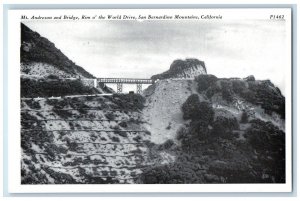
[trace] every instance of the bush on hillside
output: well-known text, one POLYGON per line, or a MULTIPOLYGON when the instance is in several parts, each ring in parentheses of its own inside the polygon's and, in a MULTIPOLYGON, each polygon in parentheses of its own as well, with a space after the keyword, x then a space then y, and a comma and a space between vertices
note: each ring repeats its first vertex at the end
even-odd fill
POLYGON ((206 97, 210 99, 216 94, 222 91, 222 90, 218 85, 214 85, 210 87, 206 90, 205 94, 206 96, 206 97))
POLYGON ((227 130, 235 130, 239 129, 239 124, 236 118, 234 117, 230 118, 230 117, 219 116, 217 117, 216 118, 216 119, 213 124, 218 123, 223 125, 226 129, 227 130))
MULTIPOLYGON (((206 123, 204 123, 200 120, 196 120, 198 121, 192 121, 190 124, 189 128, 189 132, 191 136, 191 141, 193 141, 195 139, 202 141, 205 141, 209 139, 210 137, 210 131, 206 123)), ((192 144, 194 143, 192 142, 191 142, 192 144)))
POLYGON ((233 96, 234 94, 232 90, 232 86, 230 81, 226 81, 224 80, 222 81, 221 82, 221 86, 222 98, 228 102, 232 102, 233 100, 233 96))
POLYGON ((234 80, 230 81, 232 82, 232 89, 236 94, 237 92, 237 94, 247 90, 247 89, 245 81, 241 80, 234 80))
POLYGON ((196 77, 195 76, 195 81, 196 81, 198 86, 198 90, 200 93, 215 85, 218 79, 216 76, 212 75, 204 74, 202 74, 200 75, 196 77))
POLYGON ((269 181, 267 178, 266 182, 271 182, 284 183, 285 181, 285 133, 275 126, 270 122, 264 122, 260 120, 256 119, 250 121, 251 127, 246 130, 245 136, 249 144, 256 150, 258 158, 256 162, 256 168, 260 170, 260 175, 266 174, 272 176, 274 180, 269 181))
POLYGON ((282 97, 281 91, 274 87, 274 86, 271 82, 267 80, 268 81, 254 82, 255 81, 248 82, 249 87, 248 90, 239 91, 238 94, 247 101, 253 104, 260 105, 262 106, 266 113, 271 115, 273 111, 274 112, 278 113, 281 117, 281 118, 285 119, 285 99, 283 95, 282 97))
POLYGON ((25 100, 25 103, 32 109, 36 109, 37 110, 41 109, 40 103, 38 101, 30 100, 25 100))
POLYGON ((152 167, 150 167, 143 171, 143 172, 140 177, 141 183, 148 184, 179 184, 200 183, 204 183, 204 179, 200 171, 196 170, 200 168, 192 163, 185 163, 177 162, 175 163, 171 163, 171 164, 152 167))
POLYGON ((213 121, 214 116, 214 112, 212 107, 210 103, 206 102, 200 102, 199 98, 197 94, 193 94, 188 98, 182 106, 183 116, 184 119, 200 120, 204 123, 208 124, 213 121))
POLYGON ((86 94, 90 94, 99 93, 96 89, 88 87, 83 85, 80 80, 59 80, 51 81, 43 79, 37 80, 22 78, 21 81, 21 97, 49 97, 53 96, 55 97, 60 96, 75 95, 86 94))
POLYGON ((227 183, 252 183, 259 182, 261 178, 256 177, 250 169, 249 164, 234 160, 233 162, 228 162, 224 163, 218 162, 220 163, 214 163, 210 165, 209 170, 210 174, 216 175, 216 176, 224 178, 224 182, 227 183))
POLYGON ((169 139, 167 140, 162 144, 159 145, 158 149, 161 150, 167 150, 177 145, 175 143, 173 140, 169 139))

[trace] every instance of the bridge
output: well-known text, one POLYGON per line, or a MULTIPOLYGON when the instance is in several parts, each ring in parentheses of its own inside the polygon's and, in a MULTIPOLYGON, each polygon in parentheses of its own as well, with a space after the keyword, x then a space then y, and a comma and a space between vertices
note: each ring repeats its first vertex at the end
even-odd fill
POLYGON ((142 93, 142 84, 154 84, 155 82, 155 80, 149 79, 131 78, 97 78, 97 83, 98 83, 103 86, 107 83, 116 83, 117 85, 117 93, 122 93, 123 89, 123 84, 136 84, 137 88, 137 93, 142 93))

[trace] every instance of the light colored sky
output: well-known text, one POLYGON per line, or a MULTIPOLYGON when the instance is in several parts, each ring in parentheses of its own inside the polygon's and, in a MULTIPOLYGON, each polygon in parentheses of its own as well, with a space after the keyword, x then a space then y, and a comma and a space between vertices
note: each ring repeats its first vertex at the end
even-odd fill
POLYGON ((287 58, 285 53, 286 33, 284 21, 272 21, 256 20, 239 22, 239 21, 177 21, 173 21, 96 21, 92 22, 38 21, 27 21, 23 23, 51 41, 70 59, 97 77, 125 77, 148 78, 155 74, 161 73, 169 69, 170 64, 176 59, 196 58, 205 62, 208 73, 221 77, 245 77, 252 74, 258 79, 269 79, 285 93, 285 69, 291 66, 286 66, 287 58))

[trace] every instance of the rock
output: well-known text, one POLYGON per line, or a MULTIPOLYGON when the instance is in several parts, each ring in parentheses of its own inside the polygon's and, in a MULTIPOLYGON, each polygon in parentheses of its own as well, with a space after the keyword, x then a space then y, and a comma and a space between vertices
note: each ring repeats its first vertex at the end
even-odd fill
POLYGON ((151 79, 157 80, 160 79, 179 78, 193 78, 201 74, 205 74, 207 73, 206 68, 204 62, 197 59, 188 58, 190 59, 182 60, 175 60, 171 65, 169 70, 163 73, 152 76, 151 79))
POLYGON ((255 81, 255 77, 252 75, 249 76, 245 78, 244 79, 244 80, 249 81, 255 81))

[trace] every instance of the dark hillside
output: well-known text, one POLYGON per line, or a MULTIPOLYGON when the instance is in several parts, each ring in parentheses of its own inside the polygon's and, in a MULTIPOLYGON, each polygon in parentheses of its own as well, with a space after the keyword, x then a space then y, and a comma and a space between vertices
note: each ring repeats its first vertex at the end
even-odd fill
POLYGON ((33 31, 21 22, 21 51, 20 49, 21 55, 21 62, 25 63, 30 62, 41 62, 50 64, 63 71, 69 74, 76 76, 80 75, 86 78, 94 78, 94 76, 89 73, 81 67, 77 65, 67 57, 58 49, 56 48, 54 44, 47 39, 43 37, 38 33, 33 31))
POLYGON ((21 81, 21 97, 27 98, 44 97, 49 97, 53 96, 55 97, 60 96, 75 95, 79 95, 96 94, 100 92, 97 89, 86 86, 85 86, 78 80, 54 80, 40 79, 38 80, 22 78, 21 81))

